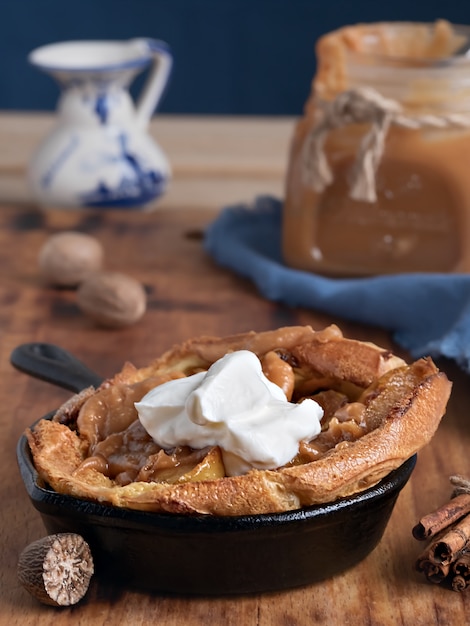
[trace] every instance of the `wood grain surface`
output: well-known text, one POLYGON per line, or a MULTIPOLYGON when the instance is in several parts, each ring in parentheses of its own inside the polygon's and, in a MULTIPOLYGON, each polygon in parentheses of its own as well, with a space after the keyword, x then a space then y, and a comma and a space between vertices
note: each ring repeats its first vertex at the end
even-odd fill
MULTIPOLYGON (((148 214, 108 213, 99 215, 83 213, 38 213, 34 208, 2 208, 0 212, 0 264, 1 376, 0 380, 1 422, 1 499, 0 624, 44 625, 89 624, 228 624, 248 626, 319 624, 357 625, 464 625, 470 614, 470 593, 461 594, 427 583, 412 567, 421 546, 411 536, 411 529, 419 516, 446 500, 450 493, 448 475, 469 472, 469 413, 470 393, 467 377, 450 363, 441 364, 455 384, 447 415, 432 443, 421 453, 411 481, 401 494, 383 539, 374 552, 352 570, 325 582, 281 593, 229 598, 202 598, 168 597, 114 588, 95 578, 85 599, 74 608, 54 609, 37 604, 20 586, 16 578, 16 561, 21 550, 30 542, 46 534, 39 516, 29 503, 16 466, 15 445, 24 428, 67 398, 69 393, 15 371, 9 364, 9 354, 16 345, 30 341, 48 341, 67 348, 105 377, 114 373, 126 359, 140 366, 177 341, 202 333, 225 334, 253 329, 262 330, 286 324, 308 323, 319 329, 333 320, 340 323, 347 335, 389 344, 388 336, 375 329, 355 326, 304 310, 294 310, 263 300, 249 283, 214 265, 201 248, 201 232, 214 217, 213 212, 189 211, 164 211, 148 214), (91 233, 103 243, 108 268, 127 272, 146 284, 149 308, 141 323, 123 330, 99 330, 77 310, 74 291, 58 290, 45 286, 38 275, 37 252, 49 234, 70 228, 91 233)), ((210 564, 201 562, 201 576, 210 564)))

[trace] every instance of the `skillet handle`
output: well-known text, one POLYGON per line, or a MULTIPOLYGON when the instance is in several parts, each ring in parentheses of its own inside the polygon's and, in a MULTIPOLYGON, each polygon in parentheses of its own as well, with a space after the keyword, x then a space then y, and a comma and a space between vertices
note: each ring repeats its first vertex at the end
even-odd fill
POLYGON ((37 342, 21 344, 13 350, 10 357, 10 362, 16 369, 32 376, 76 393, 90 386, 98 387, 104 379, 91 370, 69 352, 53 344, 37 342))

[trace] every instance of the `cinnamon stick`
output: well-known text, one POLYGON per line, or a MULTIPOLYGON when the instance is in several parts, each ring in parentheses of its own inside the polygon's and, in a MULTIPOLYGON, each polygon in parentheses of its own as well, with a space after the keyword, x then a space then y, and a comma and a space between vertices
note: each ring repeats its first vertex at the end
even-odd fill
POLYGON ((448 575, 451 567, 451 564, 442 565, 442 564, 433 562, 429 557, 427 549, 416 561, 416 570, 423 573, 430 582, 437 584, 441 583, 448 575))
POLYGON ((452 584, 452 589, 457 592, 460 592, 465 590, 468 585, 468 584, 464 577, 459 575, 457 575, 452 578, 451 586, 452 584))
POLYGON ((429 549, 429 556, 432 561, 444 565, 449 564, 456 560, 459 555, 463 551, 470 540, 470 515, 467 515, 443 534, 438 536, 429 549))
POLYGON ((463 552, 452 565, 452 588, 456 591, 462 591, 467 588, 470 584, 470 552, 463 552))
POLYGON ((470 493, 463 493, 453 498, 448 502, 434 511, 424 516, 412 530, 412 533, 415 539, 422 540, 430 539, 449 526, 470 512, 470 493))

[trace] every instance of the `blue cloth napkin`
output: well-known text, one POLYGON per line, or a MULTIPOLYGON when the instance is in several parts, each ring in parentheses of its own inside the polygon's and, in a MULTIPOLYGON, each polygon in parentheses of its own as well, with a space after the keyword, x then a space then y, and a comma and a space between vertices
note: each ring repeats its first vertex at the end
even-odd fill
POLYGON ((417 273, 346 279, 329 278, 287 267, 283 263, 281 249, 281 201, 270 197, 257 198, 252 207, 236 206, 225 208, 206 231, 204 242, 205 249, 217 263, 253 281, 263 296, 270 300, 282 302, 292 307, 301 306, 346 319, 379 327, 391 332, 393 339, 415 358, 427 355, 437 358, 441 356, 455 360, 465 371, 470 372, 470 275, 454 274, 417 273))

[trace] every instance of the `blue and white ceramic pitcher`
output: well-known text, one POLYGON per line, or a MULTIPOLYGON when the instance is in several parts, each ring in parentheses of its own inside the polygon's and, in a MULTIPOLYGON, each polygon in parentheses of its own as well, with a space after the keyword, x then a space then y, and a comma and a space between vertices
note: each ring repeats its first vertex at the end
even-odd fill
POLYGON ((91 207, 100 209, 113 208, 135 209, 148 208, 165 190, 170 177, 170 166, 164 154, 147 132, 148 124, 166 86, 172 65, 172 58, 167 45, 160 41, 141 38, 124 41, 68 41, 44 46, 31 52, 29 59, 32 64, 54 77, 59 83, 62 90, 58 105, 57 123, 33 156, 29 169, 29 181, 35 198, 43 207, 64 208, 91 207), (136 104, 127 89, 135 76, 151 63, 152 67, 136 104))

